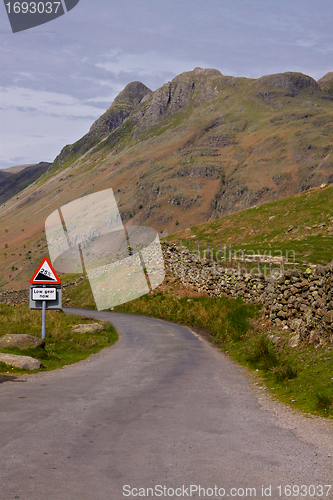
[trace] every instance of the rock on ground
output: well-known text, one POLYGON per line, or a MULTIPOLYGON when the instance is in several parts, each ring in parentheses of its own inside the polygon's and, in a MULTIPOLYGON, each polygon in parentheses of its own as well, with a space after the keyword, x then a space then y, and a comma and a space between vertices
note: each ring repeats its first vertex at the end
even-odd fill
POLYGON ((7 334, 0 337, 0 349, 6 348, 17 347, 22 350, 30 348, 44 347, 46 343, 42 339, 35 336, 30 335, 26 334, 7 334))
POLYGON ((42 367, 42 363, 38 360, 29 356, 24 356, 9 354, 0 353, 0 362, 4 362, 4 363, 15 367, 18 368, 30 370, 40 369, 42 367))
POLYGON ((104 326, 100 324, 79 324, 72 327, 71 330, 76 332, 79 333, 94 333, 99 330, 103 330, 104 328, 104 326))
POLYGON ((297 347, 300 342, 300 336, 301 335, 297 334, 293 336, 292 336, 289 341, 288 344, 291 347, 297 347))

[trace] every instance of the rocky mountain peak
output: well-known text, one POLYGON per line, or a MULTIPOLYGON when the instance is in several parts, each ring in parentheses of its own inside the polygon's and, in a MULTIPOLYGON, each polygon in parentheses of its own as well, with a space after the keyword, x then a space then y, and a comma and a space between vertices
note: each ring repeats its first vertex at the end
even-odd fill
POLYGON ((93 124, 90 129, 89 134, 97 135, 101 137, 108 134, 122 123, 133 111, 147 94, 151 94, 152 92, 149 88, 142 83, 137 81, 135 81, 128 84, 116 97, 108 110, 97 120, 93 124))
POLYGON ((132 105, 133 108, 136 107, 147 94, 151 94, 152 92, 147 86, 142 83, 138 81, 134 81, 126 85, 126 86, 116 97, 110 107, 114 107, 118 104, 125 105, 132 105))
POLYGON ((117 128, 133 113, 144 97, 152 93, 150 89, 139 81, 135 81, 128 84, 116 97, 107 111, 98 118, 92 125, 88 133, 75 143, 64 147, 54 162, 54 166, 56 167, 63 163, 72 155, 83 154, 96 145, 104 138, 117 128))
POLYGON ((324 76, 320 78, 317 82, 322 90, 327 92, 331 94, 333 94, 333 72, 329 72, 324 75, 324 76))
POLYGON ((222 75, 222 74, 219 70, 211 68, 205 68, 198 67, 194 68, 194 73, 200 75, 210 75, 214 74, 223 76, 222 75))
POLYGON ((257 84, 271 86, 280 88, 295 92, 298 92, 306 88, 311 88, 316 90, 320 90, 318 83, 311 77, 302 73, 294 72, 286 72, 284 73, 279 73, 270 75, 266 75, 262 77, 257 80, 257 84))

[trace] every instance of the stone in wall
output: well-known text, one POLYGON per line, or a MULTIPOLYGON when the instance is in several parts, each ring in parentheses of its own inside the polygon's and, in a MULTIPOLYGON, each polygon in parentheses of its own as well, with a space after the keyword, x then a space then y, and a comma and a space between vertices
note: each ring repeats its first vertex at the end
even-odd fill
POLYGON ((266 276, 262 275, 251 276, 242 274, 235 269, 225 268, 218 263, 206 259, 202 259, 185 248, 181 250, 171 243, 162 242, 166 268, 180 279, 184 286, 189 286, 200 292, 206 292, 209 296, 226 297, 242 297, 245 302, 256 302, 261 304, 263 316, 274 326, 290 330, 293 340, 292 345, 297 345, 296 336, 301 342, 322 344, 329 343, 333 344, 333 303, 332 288, 333 262, 325 266, 319 266, 313 271, 309 269, 305 272, 298 270, 288 270, 278 276, 270 275, 266 276))

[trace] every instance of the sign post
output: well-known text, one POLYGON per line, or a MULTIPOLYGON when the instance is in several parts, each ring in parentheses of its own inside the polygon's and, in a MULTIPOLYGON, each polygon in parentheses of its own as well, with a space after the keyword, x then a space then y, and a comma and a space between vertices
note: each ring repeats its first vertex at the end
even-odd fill
POLYGON ((45 257, 29 282, 33 285, 43 285, 38 287, 34 286, 30 286, 31 293, 29 299, 29 305, 30 309, 42 309, 42 339, 45 339, 46 327, 46 309, 62 309, 61 304, 61 287, 49 286, 46 285, 60 285, 61 282, 48 258, 45 257))
MULTIPOLYGON (((42 337, 43 341, 45 339, 46 325, 46 300, 43 300, 42 305, 42 337)), ((43 288, 46 288, 46 285, 43 285, 43 288)))

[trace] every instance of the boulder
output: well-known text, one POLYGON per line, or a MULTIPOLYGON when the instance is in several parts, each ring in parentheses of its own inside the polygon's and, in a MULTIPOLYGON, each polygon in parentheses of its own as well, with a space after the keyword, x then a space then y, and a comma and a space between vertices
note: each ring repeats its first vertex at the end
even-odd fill
POLYGON ((270 339, 273 343, 277 343, 280 339, 280 336, 272 334, 270 334, 268 335, 269 341, 270 339))
POLYGON ((95 324, 82 324, 74 325, 71 329, 72 331, 80 333, 94 333, 99 330, 103 330, 104 328, 104 326, 103 325, 94 323, 95 324))
POLYGON ((300 340, 300 336, 301 335, 297 334, 293 336, 292 336, 289 341, 288 344, 289 347, 297 347, 298 343, 299 345, 300 340))
POLYGON ((6 334, 0 338, 0 349, 6 348, 17 347, 22 350, 30 348, 45 347, 45 342, 41 338, 34 336, 26 334, 6 334))
POLYGON ((24 356, 9 354, 0 353, 0 361, 8 365, 18 368, 29 370, 34 370, 42 368, 42 363, 38 360, 29 356, 24 356))

